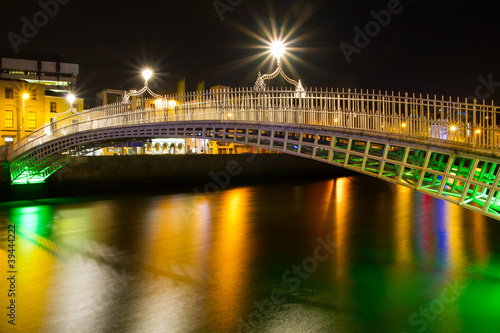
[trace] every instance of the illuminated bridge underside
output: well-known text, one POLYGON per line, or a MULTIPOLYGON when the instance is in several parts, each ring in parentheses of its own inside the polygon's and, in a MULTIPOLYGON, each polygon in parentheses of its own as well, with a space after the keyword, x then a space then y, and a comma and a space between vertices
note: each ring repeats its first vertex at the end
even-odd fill
POLYGON ((387 135, 383 137, 373 137, 356 130, 335 129, 319 126, 261 123, 252 124, 225 120, 227 121, 171 122, 109 128, 79 132, 51 141, 32 149, 26 154, 12 162, 11 169, 13 182, 21 183, 43 181, 68 161, 67 157, 86 153, 87 149, 102 147, 112 141, 166 137, 195 137, 259 147, 308 158, 342 167, 385 180, 392 183, 403 185, 432 196, 446 200, 500 220, 500 176, 498 159, 472 151, 464 152, 447 147, 430 146, 419 140, 405 140, 387 135))

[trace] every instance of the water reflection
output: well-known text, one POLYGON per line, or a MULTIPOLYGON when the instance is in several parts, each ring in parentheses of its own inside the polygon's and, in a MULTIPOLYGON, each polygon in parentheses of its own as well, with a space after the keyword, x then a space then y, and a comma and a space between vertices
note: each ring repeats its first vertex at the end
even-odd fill
POLYGON ((213 250, 210 259, 212 267, 211 272, 211 286, 208 297, 211 301, 209 305, 209 318, 213 318, 214 323, 209 323, 215 327, 219 327, 226 331, 234 331, 238 323, 238 318, 242 316, 244 310, 242 306, 246 291, 245 285, 252 277, 248 266, 253 250, 252 239, 252 231, 250 227, 251 212, 249 210, 249 204, 253 201, 251 189, 241 188, 227 191, 218 198, 218 209, 214 218, 220 221, 214 229, 213 250))
MULTIPOLYGON (((465 285, 426 328, 427 332, 474 330, 476 324, 485 333, 497 327, 500 261, 497 244, 500 237, 500 223, 447 202, 434 199, 404 187, 392 186, 370 178, 357 177, 301 184, 287 183, 235 188, 206 196, 190 194, 149 197, 131 197, 81 202, 42 202, 35 204, 3 207, 3 216, 18 227, 17 252, 20 275, 18 301, 19 331, 74 332, 126 331, 139 332, 235 332, 240 322, 256 311, 255 302, 262 304, 276 287, 283 291, 286 302, 259 316, 258 331, 269 332, 302 330, 364 332, 377 328, 381 332, 415 332, 424 326, 412 324, 409 318, 422 319, 418 309, 436 305, 447 285, 459 277, 465 285), (314 252, 318 237, 326 239, 330 236, 335 246, 333 253, 293 289, 282 280, 283 273, 293 265, 299 265, 314 252)), ((6 230, 2 225, 0 261, 7 261, 6 230)), ((0 331, 7 331, 6 322, 0 322, 0 331)), ((1 290, 8 288, 4 278, 0 283, 1 290)))

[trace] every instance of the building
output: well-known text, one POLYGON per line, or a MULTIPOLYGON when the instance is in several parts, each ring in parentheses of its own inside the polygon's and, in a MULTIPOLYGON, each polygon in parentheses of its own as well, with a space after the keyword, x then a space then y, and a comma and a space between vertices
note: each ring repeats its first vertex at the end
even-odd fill
POLYGON ((83 110, 83 99, 75 99, 73 106, 67 101, 66 97, 74 88, 80 65, 76 64, 63 62, 58 55, 42 55, 38 53, 20 53, 21 56, 14 57, 6 51, 0 51, 0 145, 9 145, 28 134, 50 122, 54 115, 66 112, 72 107, 76 110, 83 110))
POLYGON ((123 100, 124 95, 125 97, 126 92, 125 90, 109 89, 105 89, 96 94, 96 106, 100 106, 117 103, 121 103, 123 100))
POLYGON ((12 51, 4 50, 0 50, 0 79, 4 79, 28 82, 32 84, 40 84, 46 86, 47 90, 66 93, 73 91, 79 71, 79 64, 65 62, 58 54, 48 54, 36 52, 22 52, 14 55, 12 51))

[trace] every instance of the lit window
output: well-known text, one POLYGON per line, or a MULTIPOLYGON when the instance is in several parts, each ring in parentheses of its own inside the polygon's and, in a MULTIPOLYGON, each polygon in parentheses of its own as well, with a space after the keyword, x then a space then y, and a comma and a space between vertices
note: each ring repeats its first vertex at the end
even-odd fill
POLYGON ((11 110, 6 110, 5 113, 5 127, 8 128, 13 128, 13 111, 11 110))
POLYGON ((8 99, 13 99, 14 97, 13 88, 6 87, 5 90, 5 98, 8 99))
POLYGON ((28 128, 32 129, 36 128, 36 112, 34 111, 29 111, 28 114, 28 128))
POLYGON ((55 102, 50 102, 50 112, 55 113, 57 112, 57 103, 55 102))

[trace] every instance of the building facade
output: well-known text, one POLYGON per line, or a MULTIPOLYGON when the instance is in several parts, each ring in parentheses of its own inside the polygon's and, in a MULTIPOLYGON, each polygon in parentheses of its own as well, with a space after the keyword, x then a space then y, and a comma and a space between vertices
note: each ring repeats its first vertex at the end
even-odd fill
POLYGON ((55 115, 66 112, 71 108, 75 110, 83 110, 83 99, 76 99, 72 106, 66 99, 67 94, 74 90, 79 69, 78 64, 62 62, 58 55, 23 54, 24 58, 8 56, 1 50, 0 53, 0 145, 9 145, 39 128, 49 123, 55 115))

